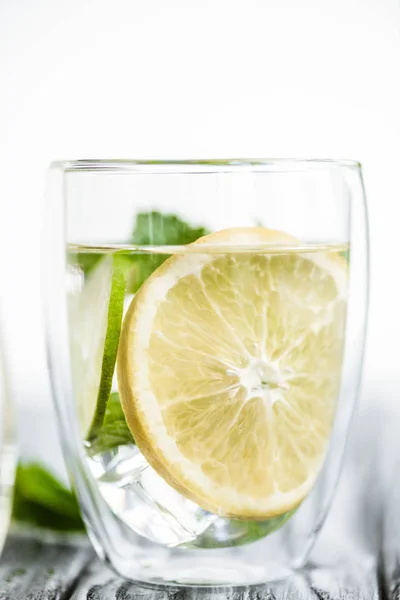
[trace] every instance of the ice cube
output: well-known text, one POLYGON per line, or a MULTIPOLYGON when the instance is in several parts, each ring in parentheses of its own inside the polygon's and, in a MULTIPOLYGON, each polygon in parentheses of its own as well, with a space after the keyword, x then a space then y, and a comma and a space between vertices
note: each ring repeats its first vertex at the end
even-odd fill
POLYGON ((92 473, 97 480, 100 492, 114 513, 129 527, 137 533, 152 541, 168 546, 176 546, 192 542, 208 528, 216 520, 217 516, 207 512, 191 501, 185 498, 165 482, 149 465, 135 445, 121 447, 103 455, 90 458, 92 473))

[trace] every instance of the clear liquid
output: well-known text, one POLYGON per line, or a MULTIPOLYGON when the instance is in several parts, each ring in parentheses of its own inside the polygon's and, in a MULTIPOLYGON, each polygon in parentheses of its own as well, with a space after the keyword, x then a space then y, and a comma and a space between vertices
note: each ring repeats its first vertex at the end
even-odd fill
MULTIPOLYGON (((148 463, 134 443, 121 443, 116 434, 115 443, 99 450, 95 443, 83 440, 87 454, 87 461, 100 493, 110 509, 128 529, 132 530, 148 539, 167 546, 189 546, 203 548, 229 547, 248 543, 266 536, 282 526, 291 516, 295 509, 266 520, 245 520, 228 518, 209 512, 183 496, 167 484, 148 463)), ((128 285, 124 303, 124 314, 128 308, 134 296, 134 292, 150 272, 171 255, 199 254, 199 247, 193 246, 140 247, 117 245, 71 245, 69 249, 67 281, 70 299, 73 303, 77 297, 83 296, 96 266, 106 256, 118 253, 132 258, 134 267, 128 279, 128 285)), ((344 244, 315 243, 299 246, 279 245, 234 247, 205 245, 201 247, 201 254, 211 254, 216 256, 245 254, 275 256, 312 255, 314 260, 326 260, 327 255, 335 261, 340 255, 341 260, 349 258, 349 246, 344 244)), ((75 311, 70 312, 70 325, 71 335, 78 339, 85 336, 84 312, 75 311)), ((76 380, 87 376, 84 368, 73 370, 75 386, 80 384, 76 380)), ((96 329, 96 315, 91 314, 90 330, 96 329)), ((112 392, 118 392, 118 382, 114 372, 112 392)), ((72 356, 73 363, 78 364, 81 356, 72 356)), ((76 354, 71 343, 71 352, 76 354)))

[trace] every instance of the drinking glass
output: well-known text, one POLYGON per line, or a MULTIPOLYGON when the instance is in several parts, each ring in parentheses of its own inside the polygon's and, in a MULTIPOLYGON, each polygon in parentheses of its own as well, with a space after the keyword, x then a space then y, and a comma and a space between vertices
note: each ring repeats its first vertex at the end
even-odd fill
POLYGON ((0 313, 0 551, 1 551, 9 528, 11 512, 11 503, 14 481, 16 456, 15 445, 14 414, 12 403, 12 397, 10 383, 10 378, 4 342, 3 340, 1 310, 0 313))
POLYGON ((197 585, 244 585, 280 579, 302 565, 325 518, 336 487, 359 388, 366 326, 368 245, 366 207, 360 164, 348 160, 271 160, 134 161, 94 160, 53 163, 48 174, 44 263, 44 304, 49 365, 64 453, 90 538, 97 553, 126 578, 150 584, 197 585))

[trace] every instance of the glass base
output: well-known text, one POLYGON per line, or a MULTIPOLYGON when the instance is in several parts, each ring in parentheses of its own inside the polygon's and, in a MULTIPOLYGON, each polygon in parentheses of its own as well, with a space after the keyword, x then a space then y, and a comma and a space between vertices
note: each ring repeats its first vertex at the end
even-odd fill
MULTIPOLYGON (((217 588, 246 587, 280 582, 296 574, 303 565, 314 536, 302 538, 301 549, 293 547, 291 552, 287 551, 294 531, 285 530, 286 525, 280 530, 252 543, 226 548, 167 547, 147 539, 134 532, 111 511, 101 495, 98 499, 101 510, 102 529, 103 536, 101 540, 91 524, 93 520, 85 519, 87 532, 94 548, 101 559, 106 561, 118 575, 142 586, 155 588, 166 586, 173 587, 217 588), (283 533, 287 543, 283 543, 283 533)), ((293 537, 298 541, 298 536, 293 537)))
POLYGON ((182 557, 172 557, 168 555, 164 559, 159 557, 152 559, 147 558, 125 561, 118 558, 108 559, 112 567, 121 575, 142 585, 154 587, 164 586, 181 587, 236 587, 262 584, 280 581, 292 575, 293 571, 279 563, 269 563, 262 566, 256 565, 250 561, 245 561, 242 556, 236 556, 213 558, 208 551, 206 557, 199 554, 182 557))

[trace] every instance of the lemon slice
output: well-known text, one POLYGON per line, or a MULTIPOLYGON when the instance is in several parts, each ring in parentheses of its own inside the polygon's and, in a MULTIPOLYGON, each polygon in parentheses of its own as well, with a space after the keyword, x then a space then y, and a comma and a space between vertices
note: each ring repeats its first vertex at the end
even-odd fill
POLYGON ((71 275, 75 270, 76 282, 78 283, 69 295, 69 313, 71 337, 71 357, 75 399, 81 431, 85 439, 91 439, 97 434, 103 422, 107 403, 110 394, 117 353, 128 270, 132 266, 125 255, 109 255, 102 258, 83 282, 81 270, 70 264, 71 275))
POLYGON ((139 448, 153 467, 172 487, 207 510, 222 516, 251 519, 265 519, 288 512, 302 501, 314 483, 327 448, 340 381, 346 306, 347 272, 346 263, 336 252, 305 252, 296 240, 283 233, 262 228, 237 228, 208 235, 189 247, 186 254, 172 257, 153 273, 134 298, 124 319, 117 362, 118 381, 124 413, 139 448))

